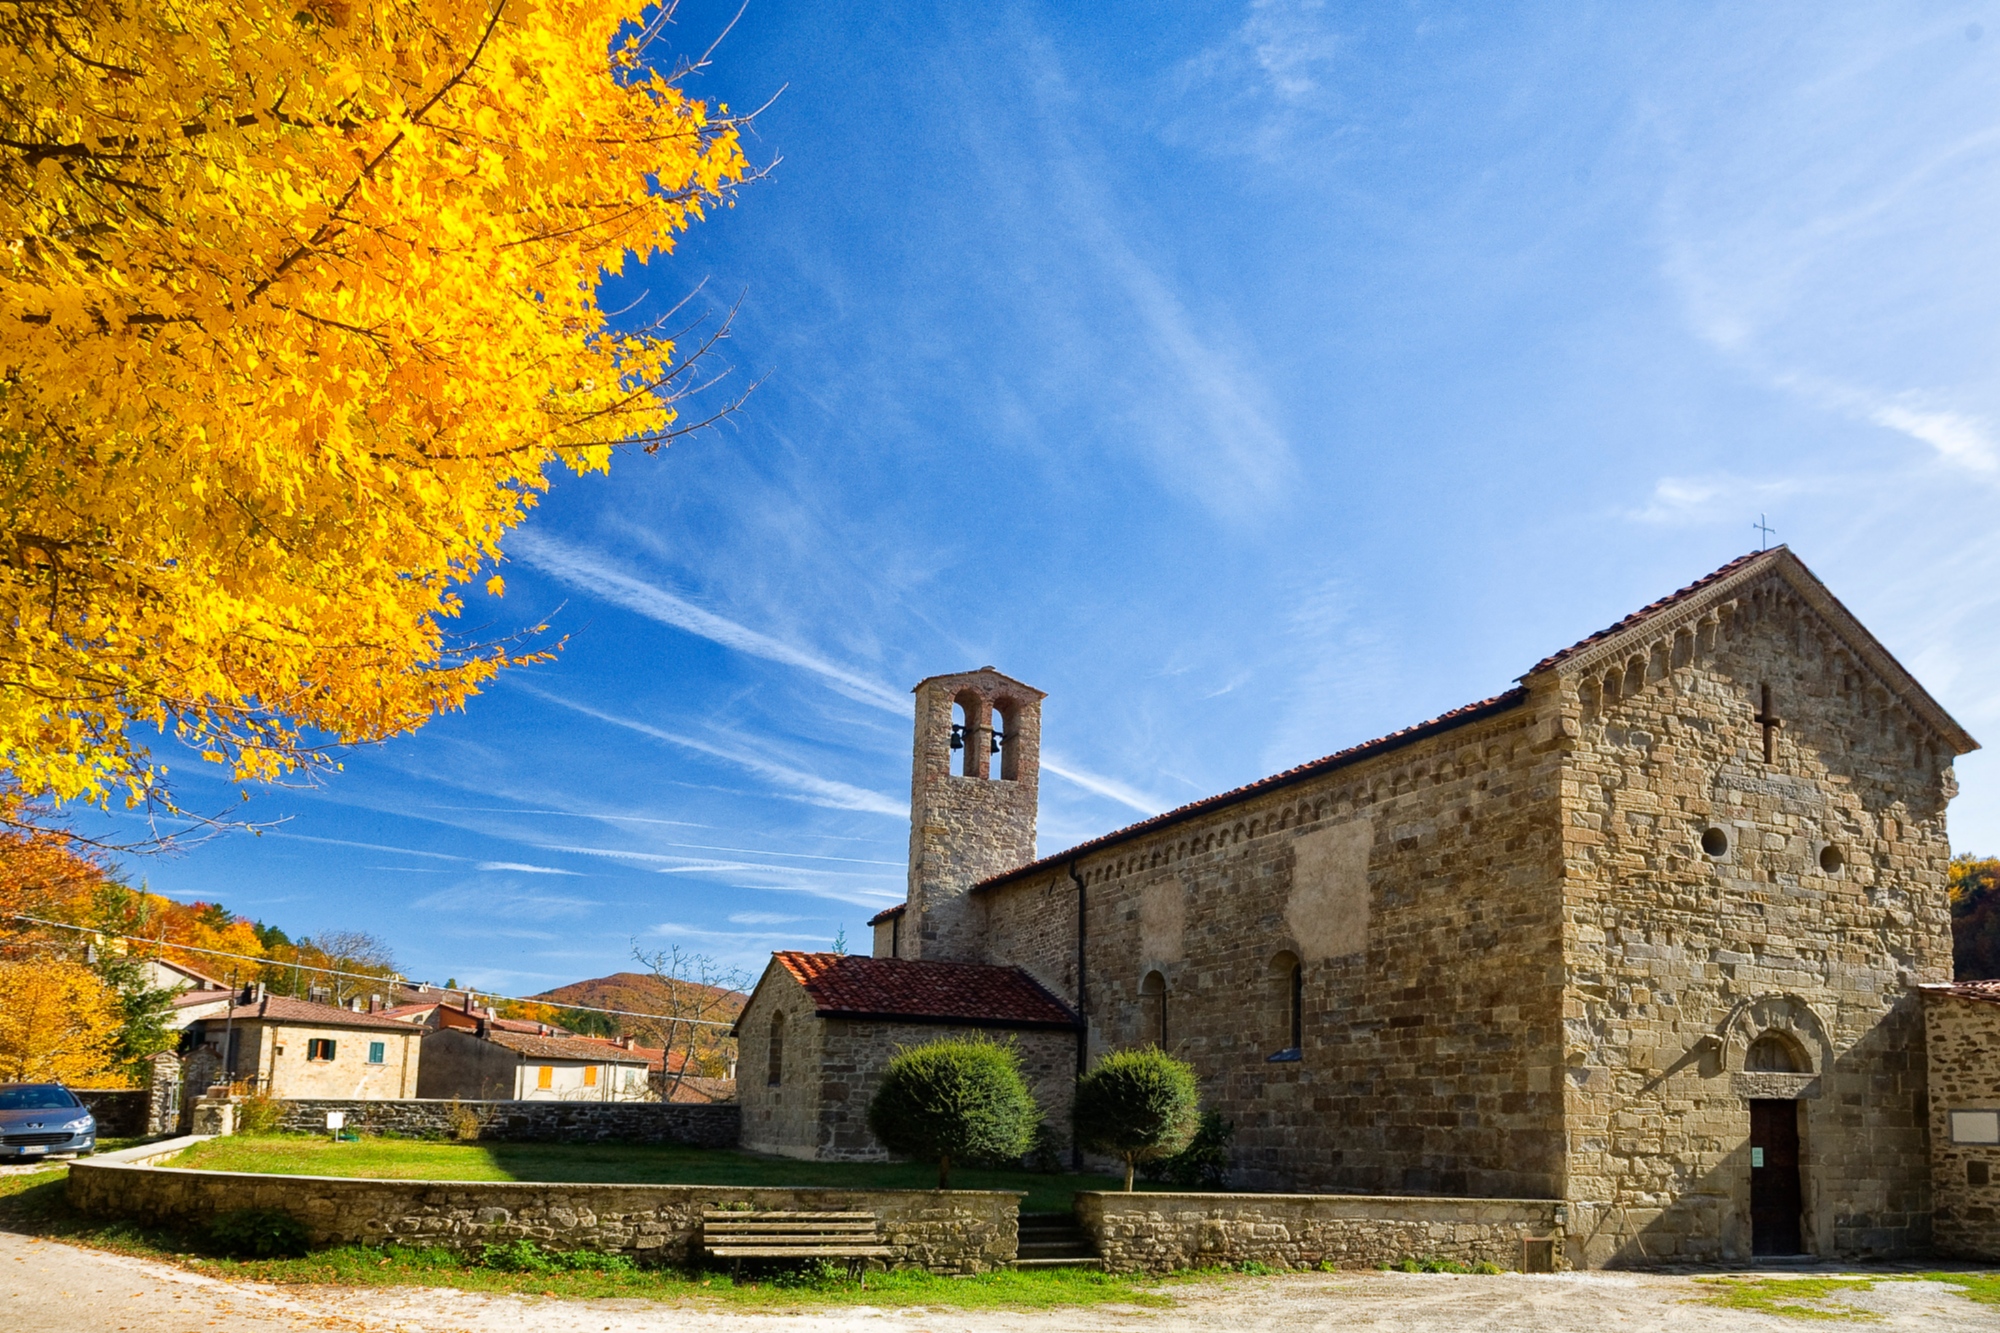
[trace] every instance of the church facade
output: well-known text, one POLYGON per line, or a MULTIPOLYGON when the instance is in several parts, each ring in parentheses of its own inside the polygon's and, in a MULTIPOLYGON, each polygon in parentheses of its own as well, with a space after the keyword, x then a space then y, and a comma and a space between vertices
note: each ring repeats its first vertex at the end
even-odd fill
POLYGON ((1946 819, 1955 758, 1976 744, 1794 555, 1783 547, 1747 556, 1531 668, 1513 689, 1424 723, 1038 859, 1034 839, 1042 694, 987 667, 917 685, 908 901, 876 918, 874 959, 857 959, 896 1000, 880 1013, 818 1004, 777 960, 738 1022, 745 1145, 815 1156, 879 1156, 872 1139, 851 1129, 888 1054, 917 1030, 1005 1029, 1021 1042, 1055 1131, 1066 1128, 1066 1080, 1106 1051, 1156 1043, 1196 1066, 1207 1104, 1234 1122, 1233 1177, 1242 1189, 1562 1199, 1572 1264, 1734 1259, 1762 1252, 1876 1257, 1921 1250, 1932 1240, 1931 1126, 1921 986, 1951 981, 1946 819), (1006 972, 1057 1007, 951 1005, 954 968, 974 991, 1006 972), (776 1022, 838 1057, 760 1076, 776 1022))

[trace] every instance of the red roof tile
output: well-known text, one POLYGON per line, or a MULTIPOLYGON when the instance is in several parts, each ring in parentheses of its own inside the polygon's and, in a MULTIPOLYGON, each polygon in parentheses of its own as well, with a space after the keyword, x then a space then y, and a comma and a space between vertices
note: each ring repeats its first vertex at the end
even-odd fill
POLYGON ((1952 995, 1956 997, 2000 1004, 2000 979, 1976 981, 1963 981, 1948 983, 1926 984, 1919 987, 1921 991, 1952 995))
MULTIPOLYGON (((363 1013, 320 1003, 281 996, 268 995, 255 1003, 238 1006, 228 1011, 227 1019, 234 1022, 265 1021, 329 1027, 390 1029, 414 1034, 421 1030, 407 1021, 376 1014, 363 1013)), ((224 1016, 216 1015, 202 1020, 211 1024, 222 1021, 224 1016)))
POLYGON ((957 1023, 972 1026, 1073 1029, 1078 1023, 1071 1009, 1019 967, 955 962, 874 958, 855 955, 782 951, 772 957, 806 988, 820 1016, 957 1023))
POLYGON ((1720 581, 1759 561, 1776 559, 1789 549, 1781 545, 1762 551, 1752 552, 1739 557, 1700 579, 1646 606, 1615 623, 1542 660, 1526 673, 1524 679, 1556 665, 1590 646, 1627 630, 1675 606, 1720 581))
POLYGON ((637 1051, 623 1050, 609 1043, 580 1038, 542 1035, 535 1033, 489 1030, 482 1039, 527 1056, 545 1059, 558 1059, 636 1065, 648 1064, 645 1055, 637 1051))
POLYGON ((907 903, 900 903, 885 909, 869 919, 868 925, 873 926, 903 915, 907 908, 907 903))

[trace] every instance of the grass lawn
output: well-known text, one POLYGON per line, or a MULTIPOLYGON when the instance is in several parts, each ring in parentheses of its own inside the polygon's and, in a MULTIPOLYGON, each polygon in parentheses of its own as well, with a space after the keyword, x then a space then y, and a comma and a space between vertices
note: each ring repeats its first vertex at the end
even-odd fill
POLYGON ((1075 1270, 1003 1271, 960 1279, 917 1272, 876 1273, 867 1277, 865 1289, 838 1270, 736 1279, 722 1273, 698 1274, 670 1268, 639 1268, 618 1256, 540 1252, 538 1268, 521 1272, 518 1263, 488 1262, 438 1249, 350 1246, 327 1248, 296 1259, 244 1260, 218 1256, 203 1236, 100 1221, 72 1213, 63 1199, 66 1164, 43 1171, 0 1178, 0 1228, 167 1262, 218 1278, 288 1284, 445 1287, 463 1290, 580 1299, 621 1298, 778 1312, 846 1305, 942 1309, 1041 1309, 1085 1306, 1166 1307, 1175 1304, 1155 1280, 1075 1270))
POLYGON ((1741 1277, 1696 1278, 1708 1291, 1704 1303, 1802 1320, 1878 1322, 1882 1316, 1843 1299, 1848 1292, 1867 1292, 1881 1282, 1932 1281, 1956 1287, 1962 1295, 1975 1302, 2000 1305, 2000 1274, 1984 1273, 1934 1272, 1888 1276, 1873 1275, 1741 1277))
MULTIPOLYGON (((933 1164, 809 1162, 730 1151, 664 1145, 463 1143, 368 1137, 340 1144, 316 1135, 230 1136, 206 1142, 161 1165, 223 1171, 428 1180, 699 1184, 790 1187, 817 1186, 864 1189, 931 1189, 937 1184, 933 1164)), ((1108 1176, 1048 1174, 1014 1170, 953 1167, 951 1181, 953 1188, 1025 1191, 1022 1211, 1068 1212, 1077 1190, 1116 1190, 1123 1182, 1108 1176)))

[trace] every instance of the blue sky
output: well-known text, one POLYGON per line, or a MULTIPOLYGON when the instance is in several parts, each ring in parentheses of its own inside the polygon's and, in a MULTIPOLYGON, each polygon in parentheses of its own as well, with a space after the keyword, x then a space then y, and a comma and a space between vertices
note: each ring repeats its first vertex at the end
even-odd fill
MULTIPOLYGON (((686 944, 754 970, 772 947, 824 947, 903 893, 912 683, 988 662, 1045 690, 1044 852, 1499 691, 1538 659, 1754 546, 1760 513, 1975 735, 2000 744, 2000 26, 1995 5, 1306 4, 880 6, 755 0, 696 89, 743 108, 785 87, 750 148, 776 169, 605 302, 644 314, 701 283, 713 311, 743 299, 726 356, 761 387, 726 428, 557 488, 510 548, 505 600, 473 599, 471 624, 511 629, 550 614, 569 642, 554 665, 517 673, 416 736, 357 753, 312 786, 256 792, 247 813, 276 826, 132 866, 159 891, 218 899, 296 932, 351 926, 386 937, 410 974, 524 992, 625 967, 631 945, 686 944)), ((1983 752, 1961 761, 1954 844, 2000 852, 2000 768, 1983 752)), ((735 6, 688 0, 682 44, 704 46, 735 6)), ((177 763, 190 803, 221 804, 228 787, 177 763)))

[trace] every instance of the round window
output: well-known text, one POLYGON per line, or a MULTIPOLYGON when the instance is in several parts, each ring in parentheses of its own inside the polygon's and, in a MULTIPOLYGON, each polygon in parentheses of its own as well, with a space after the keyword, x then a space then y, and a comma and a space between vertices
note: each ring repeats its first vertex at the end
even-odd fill
POLYGON ((1701 834, 1700 844, 1704 853, 1713 858, 1720 858, 1728 852, 1730 843, 1727 833, 1719 827, 1710 827, 1701 834))
POLYGON ((1818 860, 1821 870, 1828 875, 1837 875, 1844 867, 1844 856, 1838 847, 1829 844, 1820 851, 1818 860))

